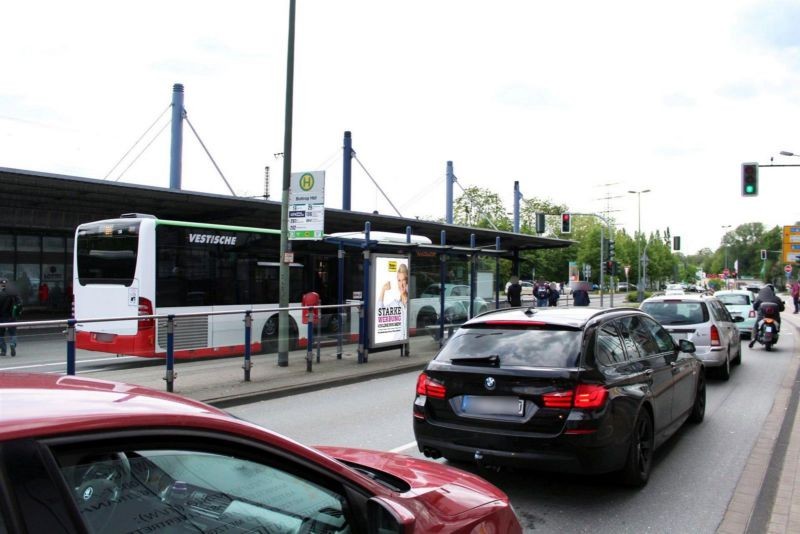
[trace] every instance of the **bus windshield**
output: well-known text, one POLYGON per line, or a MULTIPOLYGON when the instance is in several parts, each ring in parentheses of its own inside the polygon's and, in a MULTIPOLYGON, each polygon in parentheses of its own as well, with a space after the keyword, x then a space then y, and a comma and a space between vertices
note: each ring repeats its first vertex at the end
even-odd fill
POLYGON ((76 252, 78 280, 81 285, 94 284, 115 284, 131 286, 135 276, 140 223, 136 221, 129 222, 103 223, 87 225, 79 229, 76 242, 76 252))

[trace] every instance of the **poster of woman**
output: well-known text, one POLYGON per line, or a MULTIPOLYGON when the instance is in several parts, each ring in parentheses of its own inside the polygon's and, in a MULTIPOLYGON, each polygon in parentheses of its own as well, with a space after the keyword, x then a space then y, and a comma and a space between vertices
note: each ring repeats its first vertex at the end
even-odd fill
POLYGON ((393 255, 374 255, 373 259, 374 301, 374 312, 372 316, 372 346, 399 344, 408 340, 408 327, 407 323, 409 298, 408 292, 410 271, 409 267, 410 263, 408 257, 393 255))

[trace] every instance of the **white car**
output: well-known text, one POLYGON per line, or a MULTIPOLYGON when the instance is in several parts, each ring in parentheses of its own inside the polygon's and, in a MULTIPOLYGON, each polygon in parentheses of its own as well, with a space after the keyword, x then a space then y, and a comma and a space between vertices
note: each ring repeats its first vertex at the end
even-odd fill
POLYGON ((679 284, 668 284, 665 289, 665 295, 681 295, 686 294, 683 285, 679 284))
POLYGON ((755 297, 752 292, 746 289, 739 290, 722 290, 714 293, 714 297, 719 299, 725 306, 733 318, 739 316, 743 317, 743 321, 736 323, 741 335, 750 339, 756 320, 756 312, 753 308, 753 304, 755 297))

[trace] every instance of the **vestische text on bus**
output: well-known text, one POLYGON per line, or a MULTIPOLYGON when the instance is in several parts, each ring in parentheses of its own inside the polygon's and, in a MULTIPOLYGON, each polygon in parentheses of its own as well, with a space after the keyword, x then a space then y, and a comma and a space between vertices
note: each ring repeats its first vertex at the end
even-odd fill
POLYGON ((225 236, 210 234, 201 234, 189 233, 189 243, 206 244, 236 245, 237 236, 225 236))

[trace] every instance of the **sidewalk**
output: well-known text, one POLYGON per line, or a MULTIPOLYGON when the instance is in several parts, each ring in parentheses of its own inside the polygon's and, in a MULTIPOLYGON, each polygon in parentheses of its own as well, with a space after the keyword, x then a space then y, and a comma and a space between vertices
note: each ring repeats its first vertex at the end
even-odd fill
MULTIPOLYGON (((312 352, 312 371, 307 371, 306 350, 289 352, 289 366, 278 367, 276 354, 254 355, 251 359, 250 381, 244 381, 243 358, 227 358, 184 362, 176 359, 173 392, 220 407, 225 407, 343 385, 422 369, 436 354, 440 345, 430 336, 411 338, 408 356, 401 356, 399 349, 369 353, 367 363, 358 364, 357 344, 344 345, 341 359, 337 359, 337 346, 323 347, 320 351, 320 363, 316 362, 317 351, 312 352)), ((92 373, 88 376, 131 383, 166 391, 165 367, 161 365, 132 368, 118 368, 92 373)))
POLYGON ((782 313, 783 329, 793 328, 795 351, 782 383, 776 393, 775 400, 748 459, 722 521, 717 530, 719 534, 800 533, 800 413, 798 409, 798 371, 800 367, 800 351, 797 344, 800 340, 800 317, 791 313, 789 304, 786 312, 782 313))

